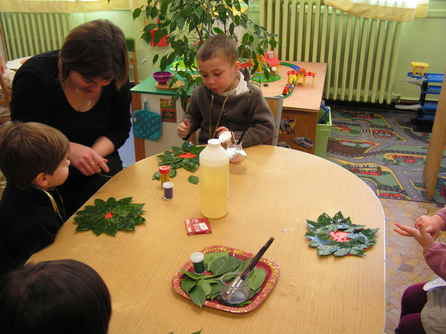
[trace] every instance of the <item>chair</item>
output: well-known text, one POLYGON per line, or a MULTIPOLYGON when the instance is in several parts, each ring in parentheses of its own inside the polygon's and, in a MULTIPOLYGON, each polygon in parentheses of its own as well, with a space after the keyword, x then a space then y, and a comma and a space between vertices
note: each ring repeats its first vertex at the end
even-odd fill
POLYGON ((269 106, 271 110, 273 116, 274 122, 275 127, 274 128, 272 145, 273 145, 277 146, 279 138, 281 120, 282 116, 283 104, 283 97, 281 96, 277 96, 273 97, 265 97, 265 99, 269 106))

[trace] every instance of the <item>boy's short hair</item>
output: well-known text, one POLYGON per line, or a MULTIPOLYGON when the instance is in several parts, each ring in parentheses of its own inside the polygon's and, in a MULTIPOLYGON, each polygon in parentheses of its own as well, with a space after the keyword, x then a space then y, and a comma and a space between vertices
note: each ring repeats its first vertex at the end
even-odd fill
POLYGON ((110 293, 105 283, 96 271, 88 265, 74 260, 59 260, 42 262, 35 264, 28 264, 4 275, 0 284, 0 319, 2 332, 12 334, 32 333, 59 334, 103 334, 107 333, 112 310, 110 293))
POLYGON ((25 188, 31 185, 36 176, 41 173, 52 175, 66 156, 69 148, 69 142, 66 136, 58 130, 45 124, 33 122, 6 122, 0 129, 0 169, 3 173, 8 183, 20 188, 25 188))
POLYGON ((234 63, 238 60, 238 53, 236 43, 233 39, 228 38, 225 34, 220 34, 212 37, 208 39, 202 44, 197 53, 197 59, 201 61, 206 61, 216 56, 223 55, 229 62, 234 63))

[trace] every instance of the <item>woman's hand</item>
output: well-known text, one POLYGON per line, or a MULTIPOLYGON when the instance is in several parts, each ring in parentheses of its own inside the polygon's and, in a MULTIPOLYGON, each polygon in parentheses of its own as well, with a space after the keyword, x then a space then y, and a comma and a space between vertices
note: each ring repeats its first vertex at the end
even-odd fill
POLYGON ((91 148, 87 146, 81 144, 70 142, 69 159, 72 165, 78 169, 83 175, 89 176, 98 173, 102 170, 109 173, 109 168, 107 164, 107 159, 104 158, 91 148))
POLYGON ((429 249, 434 243, 434 238, 431 234, 427 232, 426 228, 424 225, 420 225, 420 227, 416 228, 396 223, 395 224, 396 228, 394 228, 394 231, 403 236, 407 236, 414 237, 421 246, 425 249, 429 249))
POLYGON ((190 130, 190 121, 187 119, 184 120, 184 121, 179 124, 177 128, 177 132, 179 137, 184 138, 189 134, 190 130))

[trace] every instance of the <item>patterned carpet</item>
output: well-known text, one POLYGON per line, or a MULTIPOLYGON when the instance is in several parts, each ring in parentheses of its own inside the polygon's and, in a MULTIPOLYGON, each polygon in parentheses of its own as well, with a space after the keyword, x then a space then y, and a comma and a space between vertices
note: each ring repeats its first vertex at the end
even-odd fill
POLYGON ((439 209, 436 204, 430 203, 416 202, 396 200, 380 199, 386 215, 386 323, 385 334, 393 334, 399 320, 401 296, 405 288, 413 284, 430 280, 434 275, 430 269, 426 264, 423 257, 421 248, 417 242, 411 238, 402 237, 393 231, 393 223, 396 222, 407 225, 413 225, 416 218, 424 214, 432 214, 439 209))
MULTIPOLYGON (((427 201, 425 197, 422 178, 430 133, 413 132, 410 122, 415 114, 405 111, 362 112, 348 110, 343 108, 335 108, 332 113, 333 119, 333 126, 328 145, 328 153, 327 158, 339 164, 353 172, 370 185, 380 198, 416 201, 427 201)), ((446 203, 446 156, 442 161, 436 193, 434 201, 438 203, 446 203)))

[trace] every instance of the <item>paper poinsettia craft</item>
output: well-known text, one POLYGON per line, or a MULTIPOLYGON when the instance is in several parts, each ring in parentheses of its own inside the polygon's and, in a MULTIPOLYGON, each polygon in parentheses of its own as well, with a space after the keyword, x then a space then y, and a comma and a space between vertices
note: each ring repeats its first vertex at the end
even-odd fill
POLYGON ((112 197, 106 200, 96 199, 94 205, 88 205, 82 210, 78 212, 74 219, 75 223, 78 225, 76 231, 84 231, 91 230, 97 235, 104 233, 113 236, 120 230, 123 231, 134 231, 136 225, 144 224, 145 218, 141 215, 145 212, 141 208, 145 205, 132 203, 132 198, 129 197, 118 200, 112 197))
MULTIPOLYGON (((201 151, 206 147, 202 146, 197 146, 185 141, 181 147, 172 146, 170 150, 167 150, 161 154, 158 155, 159 165, 167 165, 171 167, 169 175, 173 179, 176 175, 176 169, 183 168, 188 171, 194 173, 199 167, 199 155, 201 151)), ((160 178, 159 170, 152 175, 152 180, 159 180, 160 178)), ((190 179, 189 182, 197 184, 199 182, 192 182, 190 179)))
POLYGON ((318 255, 322 256, 326 256, 330 255, 339 256, 353 255, 358 256, 364 256, 366 250, 376 244, 376 234, 379 229, 369 229, 362 225, 357 225, 352 223, 349 217, 345 218, 340 211, 332 217, 325 213, 321 214, 316 221, 307 220, 307 232, 304 236, 310 241, 309 246, 318 249, 318 255))

